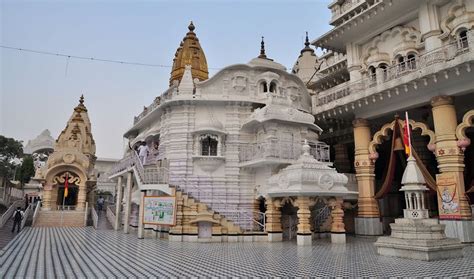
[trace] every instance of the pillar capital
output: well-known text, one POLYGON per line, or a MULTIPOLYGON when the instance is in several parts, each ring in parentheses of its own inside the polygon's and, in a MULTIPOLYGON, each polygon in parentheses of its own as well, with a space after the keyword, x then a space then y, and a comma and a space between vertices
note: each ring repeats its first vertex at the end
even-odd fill
POLYGON ((431 99, 431 103, 432 107, 436 107, 444 105, 450 105, 454 104, 454 97, 450 96, 442 95, 438 96, 436 96, 431 99))
POLYGON ((354 120, 353 121, 352 123, 354 128, 363 127, 370 127, 370 124, 368 120, 362 118, 358 118, 354 120))

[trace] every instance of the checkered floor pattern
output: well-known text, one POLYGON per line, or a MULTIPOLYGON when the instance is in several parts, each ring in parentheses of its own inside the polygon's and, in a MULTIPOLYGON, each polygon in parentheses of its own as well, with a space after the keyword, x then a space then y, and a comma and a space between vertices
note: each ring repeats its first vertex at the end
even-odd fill
POLYGON ((2 278, 104 278, 108 277, 133 278, 160 277, 227 277, 231 276, 266 277, 276 276, 281 277, 297 276, 302 277, 312 276, 373 277, 447 277, 474 276, 474 246, 466 246, 463 251, 465 258, 431 262, 427 262, 378 256, 375 251, 372 238, 349 238, 346 245, 334 245, 325 240, 314 241, 311 247, 298 247, 295 242, 272 243, 176 243, 163 240, 149 239, 139 240, 135 236, 113 231, 96 231, 90 227, 85 228, 26 228, 0 252, 0 273, 2 278))

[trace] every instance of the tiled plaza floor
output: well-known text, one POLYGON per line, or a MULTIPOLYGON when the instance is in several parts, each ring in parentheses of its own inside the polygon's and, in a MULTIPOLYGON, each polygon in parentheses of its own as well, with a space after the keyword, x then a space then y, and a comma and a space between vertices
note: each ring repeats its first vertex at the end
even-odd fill
POLYGON ((120 232, 110 231, 96 231, 91 227, 85 228, 26 228, 0 252, 0 278, 40 278, 77 277, 81 278, 112 277, 173 277, 244 276, 258 277, 279 276, 323 276, 366 277, 375 276, 379 277, 402 276, 421 277, 425 276, 444 277, 474 276, 474 246, 465 246, 464 251, 464 258, 432 262, 426 262, 386 257, 376 255, 373 243, 374 239, 358 238, 349 238, 347 245, 332 245, 326 240, 315 241, 314 246, 298 247, 295 242, 272 243, 172 243, 167 241, 150 239, 138 240, 135 235, 125 235, 120 232))

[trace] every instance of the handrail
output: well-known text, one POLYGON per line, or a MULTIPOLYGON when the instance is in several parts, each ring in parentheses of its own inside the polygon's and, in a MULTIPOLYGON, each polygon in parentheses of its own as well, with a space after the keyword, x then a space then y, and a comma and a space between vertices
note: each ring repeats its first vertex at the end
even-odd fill
POLYGON ((2 214, 0 222, 0 227, 4 227, 3 226, 11 217, 13 213, 16 209, 18 207, 23 203, 23 200, 17 200, 13 202, 7 210, 7 211, 2 214))
POLYGON ((20 230, 21 229, 23 229, 30 214, 32 206, 34 205, 30 203, 24 213, 23 218, 21 222, 20 230))
POLYGON ((107 219, 110 223, 115 229, 115 217, 114 210, 111 208, 115 208, 115 205, 109 205, 108 207, 107 205, 106 215, 107 219))
POLYGON ((93 226, 96 230, 97 229, 98 223, 98 215, 94 207, 91 207, 91 211, 92 211, 91 215, 92 215, 93 226))
POLYGON ((32 225, 33 227, 37 219, 41 206, 41 201, 38 201, 36 205, 36 206, 33 216, 32 225))
POLYGON ((84 226, 87 226, 88 214, 88 208, 89 210, 88 206, 88 202, 87 201, 85 206, 84 221, 84 226))

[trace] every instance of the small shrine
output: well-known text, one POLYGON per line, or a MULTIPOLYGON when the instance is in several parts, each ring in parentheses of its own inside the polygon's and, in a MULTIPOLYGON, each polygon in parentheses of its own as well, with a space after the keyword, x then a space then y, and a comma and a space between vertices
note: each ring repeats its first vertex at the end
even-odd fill
POLYGON ((451 238, 447 238, 445 234, 445 225, 439 223, 439 219, 429 218, 429 214, 425 204, 425 193, 428 189, 425 185, 425 180, 418 166, 414 157, 410 156, 407 160, 407 166, 403 174, 402 181, 403 186, 400 190, 405 192, 406 209, 404 209, 404 218, 395 219, 395 223, 390 224, 392 231, 391 236, 387 236, 379 237, 375 244, 378 254, 388 256, 407 258, 429 261, 443 259, 454 258, 463 256, 462 251, 463 246, 458 239, 451 238))

